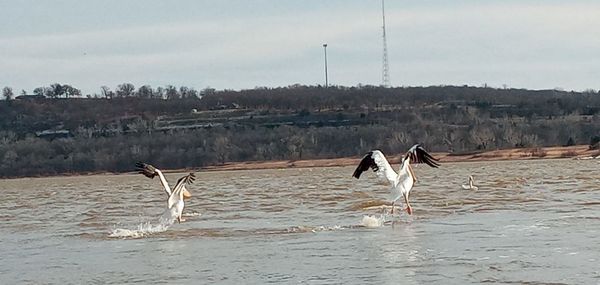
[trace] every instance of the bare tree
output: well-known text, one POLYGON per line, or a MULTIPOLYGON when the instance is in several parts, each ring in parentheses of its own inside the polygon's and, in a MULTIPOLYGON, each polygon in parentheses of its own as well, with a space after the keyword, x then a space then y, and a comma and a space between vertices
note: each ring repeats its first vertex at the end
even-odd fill
POLYGON ((57 98, 63 95, 64 93, 63 85, 62 85, 58 83, 55 83, 50 86, 51 91, 49 94, 51 98, 57 98))
POLYGON ((114 92, 110 90, 110 88, 106 86, 101 86, 101 93, 104 98, 111 99, 114 97, 114 92))
POLYGON ((39 96, 44 96, 44 97, 48 95, 51 91, 51 89, 47 87, 38 87, 33 90, 33 94, 39 96))
POLYGON ((6 86, 5 88, 4 86, 2 93, 4 97, 7 101, 12 99, 14 95, 13 91, 11 87, 6 86))
POLYGON ((142 85, 144 86, 139 87, 137 93, 137 97, 144 98, 152 98, 153 94, 153 90, 151 86, 147 85, 142 85))
POLYGON ((118 86, 116 92, 117 97, 130 97, 134 95, 135 87, 133 84, 129 83, 124 83, 119 85, 118 86))
POLYGON ((77 97, 81 96, 81 91, 78 89, 70 85, 66 84, 64 85, 63 86, 63 91, 66 98, 73 97, 77 97))
POLYGON ((181 97, 176 87, 171 85, 167 85, 165 89, 166 98, 169 99, 178 99, 181 97))

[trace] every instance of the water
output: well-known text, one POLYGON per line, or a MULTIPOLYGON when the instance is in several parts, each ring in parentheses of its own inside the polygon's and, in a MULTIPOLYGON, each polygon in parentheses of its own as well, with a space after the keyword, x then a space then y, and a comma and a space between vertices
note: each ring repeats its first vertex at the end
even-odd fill
MULTIPOLYGON (((172 225, 159 223, 167 200, 157 181, 138 175, 107 175, 6 180, 0 181, 0 253, 0 284, 104 284, 108 283, 173 284, 199 284, 216 282, 226 284, 299 283, 306 284, 467 284, 471 283, 528 284, 600 284, 600 161, 550 160, 521 161, 444 164, 439 170, 421 166, 416 169, 419 181, 411 193, 414 214, 382 215, 382 206, 388 197, 388 188, 369 172, 359 180, 351 178, 353 167, 215 172, 199 172, 197 182, 189 188, 194 196, 185 205, 186 222, 172 225), (478 191, 462 190, 469 174, 474 176, 478 191)), ((167 178, 174 182, 181 174, 168 174, 167 178)))

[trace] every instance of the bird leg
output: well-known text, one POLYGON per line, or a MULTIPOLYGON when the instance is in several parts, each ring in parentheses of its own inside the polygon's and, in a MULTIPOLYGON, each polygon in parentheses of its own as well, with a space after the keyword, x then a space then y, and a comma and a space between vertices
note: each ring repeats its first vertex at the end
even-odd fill
POLYGON ((391 208, 392 206, 391 211, 391 215, 395 214, 394 213, 395 203, 395 199, 393 202, 392 200, 391 208))
POLYGON ((412 207, 411 207, 409 202, 408 199, 408 195, 406 194, 407 195, 403 195, 405 200, 406 206, 407 204, 406 210, 409 215, 412 215, 412 207))

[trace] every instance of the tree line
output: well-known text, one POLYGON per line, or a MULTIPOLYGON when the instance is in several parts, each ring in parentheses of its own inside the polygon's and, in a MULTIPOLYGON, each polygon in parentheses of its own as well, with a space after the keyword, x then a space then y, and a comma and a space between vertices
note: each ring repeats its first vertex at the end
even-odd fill
MULTIPOLYGON (((100 93, 89 94, 83 96, 81 90, 68 84, 54 83, 49 86, 42 86, 33 89, 31 94, 22 89, 19 95, 33 95, 38 97, 51 98, 78 98, 82 97, 91 98, 105 98, 109 99, 116 98, 126 98, 131 97, 157 99, 175 99, 198 98, 205 94, 209 94, 215 90, 209 87, 200 91, 184 86, 177 87, 172 85, 161 86, 154 88, 149 85, 143 85, 137 88, 131 83, 118 84, 114 90, 107 86, 100 86, 100 93)), ((3 97, 7 100, 12 100, 16 96, 12 87, 4 86, 2 93, 3 97)))

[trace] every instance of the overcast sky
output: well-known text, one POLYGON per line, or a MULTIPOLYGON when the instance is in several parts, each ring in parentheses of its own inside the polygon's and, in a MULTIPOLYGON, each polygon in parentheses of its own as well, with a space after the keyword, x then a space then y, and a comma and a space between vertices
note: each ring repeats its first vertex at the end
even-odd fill
MULTIPOLYGON (((127 81, 138 87, 146 83, 154 87, 170 84, 183 85, 200 89, 210 86, 219 89, 245 89, 260 86, 274 87, 295 84, 315 85, 324 83, 323 43, 328 43, 329 83, 340 85, 381 84, 382 55, 381 4, 380 0, 215 0, 211 1, 103 0, 26 1, 0 0, 0 86, 11 86, 17 94, 22 88, 30 93, 36 87, 49 85, 55 82, 70 84, 81 89, 85 93, 99 93, 102 84, 113 88, 127 81)), ((500 87, 505 85, 516 88, 581 90, 600 87, 600 1, 455 0, 451 1, 388 1, 386 5, 386 13, 390 77, 392 86, 467 85, 500 87)))

